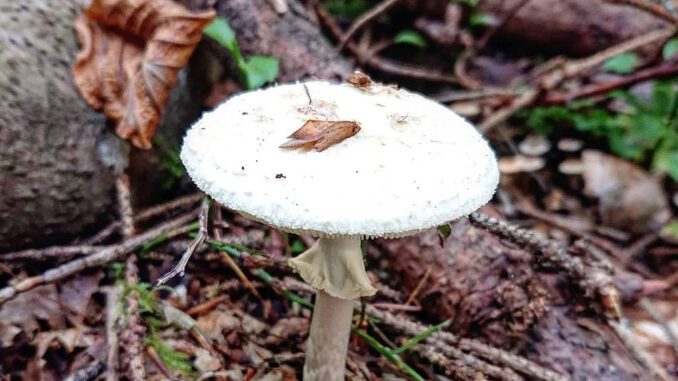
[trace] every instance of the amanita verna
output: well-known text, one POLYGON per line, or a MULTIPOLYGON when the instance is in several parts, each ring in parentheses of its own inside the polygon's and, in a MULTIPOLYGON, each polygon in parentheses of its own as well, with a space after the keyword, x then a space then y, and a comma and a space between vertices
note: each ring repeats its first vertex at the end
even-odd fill
POLYGON ((499 177, 495 156, 487 143, 470 124, 444 106, 413 93, 374 84, 366 87, 313 81, 279 86, 235 96, 201 118, 188 132, 181 153, 182 160, 194 182, 217 202, 250 218, 288 232, 319 237, 315 246, 288 262, 304 280, 317 290, 304 367, 304 381, 343 381, 346 355, 352 320, 354 299, 373 295, 376 291, 366 273, 361 252, 360 239, 381 237, 392 238, 406 236, 441 225, 470 213, 486 203, 493 196, 499 177), (360 127, 358 133, 319 152, 310 145, 294 148, 281 148, 291 135, 310 120, 355 122, 360 127))

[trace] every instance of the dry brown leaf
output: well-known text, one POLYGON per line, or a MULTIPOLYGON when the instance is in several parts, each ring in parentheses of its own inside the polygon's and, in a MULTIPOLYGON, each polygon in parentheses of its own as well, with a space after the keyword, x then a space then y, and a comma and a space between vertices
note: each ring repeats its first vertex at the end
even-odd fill
POLYGON ((91 4, 75 22, 75 27, 81 46, 74 68, 74 79, 83 97, 92 108, 103 111, 107 116, 117 122, 116 133, 122 138, 129 140, 137 147, 147 149, 151 147, 151 141, 170 92, 176 81, 179 70, 185 66, 201 38, 203 28, 215 18, 215 11, 193 12, 170 0, 92 0, 91 4))
POLYGON ((348 138, 357 134, 361 129, 357 122, 349 121, 308 120, 303 126, 287 138, 290 140, 281 145, 280 148, 294 148, 303 147, 308 149, 312 148, 319 152, 321 152, 330 147, 348 138))
POLYGON ((371 88, 375 84, 371 78, 367 75, 359 71, 355 71, 347 76, 345 79, 346 82, 362 90, 367 90, 371 88))

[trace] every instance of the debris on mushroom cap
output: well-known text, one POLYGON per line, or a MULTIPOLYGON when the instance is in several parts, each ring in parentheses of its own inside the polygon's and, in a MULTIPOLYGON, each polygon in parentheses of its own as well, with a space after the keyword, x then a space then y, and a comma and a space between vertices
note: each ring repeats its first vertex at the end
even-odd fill
POLYGON ((564 152, 576 152, 582 149, 584 143, 580 140, 569 138, 564 138, 559 141, 557 145, 558 149, 564 152))
POLYGON ((442 105, 418 95, 401 90, 365 92, 349 84, 332 84, 324 82, 308 82, 303 84, 284 85, 247 93, 232 98, 213 111, 205 114, 188 132, 181 153, 182 160, 195 183, 218 202, 247 216, 287 231, 319 236, 390 237, 412 234, 468 214, 484 204, 493 196, 498 180, 497 162, 487 143, 471 125, 442 105), (335 106, 336 120, 353 121, 360 125, 360 132, 322 152, 278 148, 288 136, 310 119, 327 120, 314 114, 313 108, 301 110, 309 101, 304 85, 313 102, 331 103, 335 106), (405 123, 392 123, 393 114, 408 115, 405 123), (275 177, 282 172, 286 177, 275 177))
POLYGON ((545 136, 541 135, 530 135, 520 142, 519 147, 520 152, 525 155, 532 156, 540 156, 548 152, 551 148, 551 143, 545 136))
POLYGON ((574 159, 567 159, 561 162, 558 167, 559 172, 566 175, 578 175, 582 174, 583 170, 583 162, 578 158, 574 159))
POLYGON ((520 155, 514 155, 516 156, 502 157, 499 161, 499 169, 501 173, 510 174, 525 172, 534 172, 543 168, 546 162, 541 157, 537 157, 520 155))

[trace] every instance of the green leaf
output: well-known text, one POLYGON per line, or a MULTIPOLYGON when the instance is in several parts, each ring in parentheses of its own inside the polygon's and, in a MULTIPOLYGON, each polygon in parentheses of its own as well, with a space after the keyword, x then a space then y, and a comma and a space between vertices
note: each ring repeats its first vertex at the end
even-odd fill
POLYGON ((670 40, 663 46, 662 53, 662 55, 664 60, 668 60, 674 58, 675 55, 678 54, 678 38, 674 38, 670 40))
POLYGON ((225 19, 218 17, 203 30, 203 34, 204 34, 213 39, 229 50, 238 61, 238 57, 242 58, 240 52, 234 30, 233 30, 225 19))
POLYGON ((473 12, 469 19, 469 24, 472 26, 486 26, 495 25, 496 21, 495 17, 489 14, 478 12, 473 12))
POLYGON ((369 10, 370 6, 370 2, 366 0, 324 0, 322 3, 327 11, 335 17, 352 20, 369 10))
POLYGON ((678 94, 674 87, 675 83, 672 81, 657 81, 653 83, 653 89, 651 101, 651 109, 657 114, 663 117, 668 117, 672 112, 674 105, 678 97, 678 94))
POLYGON ((605 71, 618 74, 628 74, 633 72, 636 68, 638 64, 638 56, 634 53, 624 53, 613 57, 609 59, 603 64, 602 69, 605 71))
POLYGON ((451 234, 451 226, 448 222, 448 224, 441 225, 437 227, 437 229, 441 243, 441 245, 443 245, 445 241, 451 234))
POLYGON ((479 0, 456 0, 456 2, 460 4, 465 5, 471 8, 476 7, 478 4, 479 0))
POLYGON ((279 70, 279 61, 277 58, 265 56, 260 56, 256 55, 249 58, 243 63, 239 67, 243 74, 245 81, 245 86, 249 89, 255 89, 261 87, 266 83, 271 82, 277 77, 279 70))
POLYGON ((419 48, 425 48, 427 44, 423 36, 417 32, 412 30, 403 30, 394 37, 394 42, 400 44, 407 44, 412 45, 419 48))
POLYGON ((653 169, 666 172, 674 181, 678 182, 678 148, 674 148, 673 150, 658 150, 655 154, 653 161, 653 169))
POLYGON ((660 237, 665 240, 670 241, 668 242, 678 243, 678 219, 668 223, 661 229, 660 233, 660 237))

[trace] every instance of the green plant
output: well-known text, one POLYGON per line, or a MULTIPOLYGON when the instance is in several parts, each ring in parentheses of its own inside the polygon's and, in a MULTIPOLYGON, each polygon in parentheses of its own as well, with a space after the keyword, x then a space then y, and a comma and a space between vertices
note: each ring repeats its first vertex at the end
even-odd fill
POLYGON ((479 0, 454 0, 459 4, 465 6, 469 11, 469 17, 468 22, 471 27, 481 27, 495 24, 496 20, 492 15, 480 12, 478 9, 479 0))
POLYGON ((647 102, 627 91, 615 91, 608 94, 609 99, 624 100, 625 106, 622 111, 613 112, 599 106, 591 100, 577 101, 565 106, 539 107, 530 110, 527 119, 527 125, 539 133, 548 134, 556 127, 573 127, 579 131, 606 139, 610 150, 619 156, 647 164, 654 170, 668 173, 674 180, 678 181, 678 120, 676 116, 678 109, 678 94, 672 81, 658 81, 653 84, 652 95, 647 102))
POLYGON ((371 5, 371 2, 367 0, 323 0, 322 3, 326 10, 331 14, 336 17, 347 20, 352 20, 358 17, 369 9, 371 5))
POLYGON ((633 72, 637 68, 639 59, 636 53, 624 53, 612 57, 603 63, 602 70, 612 73, 621 74, 629 74, 633 72))
POLYGON ((394 42, 398 44, 405 44, 414 46, 420 48, 425 48, 427 44, 423 36, 419 33, 413 30, 404 30, 398 33, 394 38, 394 42))
POLYGON ((222 18, 217 18, 204 29, 203 33, 216 41, 229 50, 234 59, 239 70, 244 84, 247 89, 256 89, 273 80, 277 77, 279 70, 279 60, 274 57, 259 55, 250 56, 246 60, 243 56, 239 47, 235 33, 226 20, 222 18))

